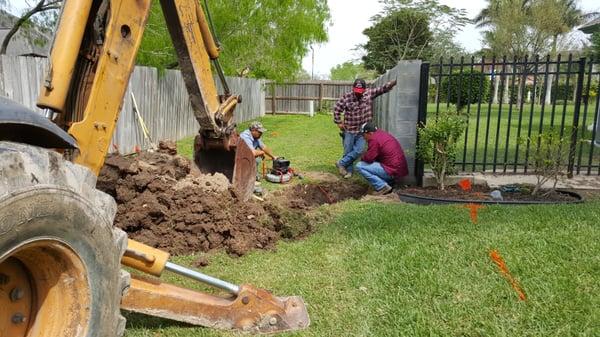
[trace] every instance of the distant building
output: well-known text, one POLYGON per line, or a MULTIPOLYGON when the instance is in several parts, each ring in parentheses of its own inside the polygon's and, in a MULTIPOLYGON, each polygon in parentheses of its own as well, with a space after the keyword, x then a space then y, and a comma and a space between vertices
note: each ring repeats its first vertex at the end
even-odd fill
MULTIPOLYGON (((596 18, 596 19, 580 27, 579 30, 580 30, 587 34, 591 34, 595 33, 600 32, 600 18, 596 18)), ((594 141, 595 145, 600 147, 600 105, 596 106, 597 112, 597 122, 595 126, 593 125, 587 126, 590 131, 595 127, 596 131, 596 138, 594 141)))
MULTIPOLYGON (((45 57, 47 56, 50 43, 50 37, 44 34, 34 27, 26 29, 27 31, 20 29, 11 39, 8 45, 6 55, 21 56, 30 56, 45 57)), ((5 11, 0 10, 0 45, 6 36, 18 19, 17 17, 5 11)))
POLYGON ((578 29, 580 30, 587 34, 592 34, 596 32, 600 32, 600 17, 594 20, 590 21, 591 22, 585 24, 578 29))

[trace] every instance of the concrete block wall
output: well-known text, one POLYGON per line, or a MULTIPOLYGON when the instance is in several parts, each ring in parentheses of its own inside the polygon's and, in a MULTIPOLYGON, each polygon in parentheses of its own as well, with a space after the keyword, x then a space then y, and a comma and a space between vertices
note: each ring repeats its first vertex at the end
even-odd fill
POLYGON ((421 61, 417 60, 411 60, 409 61, 400 61, 398 65, 384 74, 376 80, 373 86, 381 86, 387 82, 393 80, 397 80, 397 85, 388 93, 377 98, 374 103, 374 118, 378 127, 394 135, 399 141, 404 150, 407 159, 409 171, 409 176, 405 177, 403 183, 410 184, 414 184, 417 180, 415 176, 415 164, 417 129, 419 100, 421 61))

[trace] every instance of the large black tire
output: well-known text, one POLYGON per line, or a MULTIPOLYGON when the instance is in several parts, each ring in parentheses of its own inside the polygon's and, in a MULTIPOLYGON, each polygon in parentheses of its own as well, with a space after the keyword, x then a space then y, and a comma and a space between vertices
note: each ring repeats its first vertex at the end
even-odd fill
POLYGON ((37 248, 37 253, 26 253, 26 247, 35 247, 35 242, 55 242, 73 252, 81 262, 83 284, 87 285, 88 299, 67 298, 54 304, 57 308, 48 308, 43 294, 38 294, 33 308, 40 314, 52 309, 59 311, 71 310, 66 320, 60 322, 61 327, 38 326, 43 319, 33 315, 28 321, 31 336, 106 337, 120 337, 124 333, 125 320, 120 313, 120 300, 129 285, 129 274, 121 270, 120 261, 127 244, 126 234, 112 225, 116 209, 115 201, 108 195, 95 189, 96 177, 88 169, 64 160, 59 153, 28 145, 0 141, 0 267, 4 261, 19 259, 31 277, 31 283, 38 283, 35 259, 39 259, 43 254, 52 255, 51 249, 37 248), (71 306, 66 309, 60 305, 71 306))

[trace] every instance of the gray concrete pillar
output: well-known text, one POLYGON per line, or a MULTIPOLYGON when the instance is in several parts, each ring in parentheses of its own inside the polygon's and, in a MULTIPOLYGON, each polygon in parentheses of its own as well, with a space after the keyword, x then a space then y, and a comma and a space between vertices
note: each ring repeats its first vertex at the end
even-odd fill
POLYGON ((416 184, 415 169, 416 139, 417 135, 417 127, 419 103, 420 73, 422 61, 417 60, 400 61, 398 65, 384 74, 375 81, 374 86, 380 86, 391 80, 397 80, 397 85, 388 93, 377 98, 374 103, 374 118, 377 125, 382 129, 390 133, 396 137, 403 148, 407 159, 409 171, 409 175, 403 179, 403 183, 410 184, 416 184))

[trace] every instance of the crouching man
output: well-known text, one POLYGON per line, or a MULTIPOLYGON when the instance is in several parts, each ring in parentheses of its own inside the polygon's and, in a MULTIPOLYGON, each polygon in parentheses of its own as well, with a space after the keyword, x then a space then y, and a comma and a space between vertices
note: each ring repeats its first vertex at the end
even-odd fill
POLYGON ((263 133, 267 131, 260 122, 255 121, 251 123, 248 129, 240 133, 240 138, 243 139, 248 146, 252 151, 254 156, 256 159, 256 165, 257 171, 256 175, 258 180, 260 180, 259 167, 261 160, 266 156, 274 160, 275 156, 272 152, 271 149, 266 146, 261 139, 263 133))
POLYGON ((368 122, 361 125, 360 133, 362 134, 368 145, 368 149, 363 155, 360 162, 356 166, 357 171, 361 175, 371 184, 375 191, 374 195, 383 195, 391 192, 394 180, 407 175, 408 171, 406 159, 402 147, 394 136, 382 130, 379 130, 373 122, 368 122))

